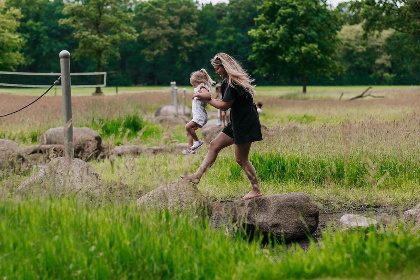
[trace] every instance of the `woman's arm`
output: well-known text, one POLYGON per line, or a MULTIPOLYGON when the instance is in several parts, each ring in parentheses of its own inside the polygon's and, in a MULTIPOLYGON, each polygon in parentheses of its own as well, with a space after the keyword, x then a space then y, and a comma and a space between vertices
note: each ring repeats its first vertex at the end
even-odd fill
POLYGON ((193 95, 193 99, 194 97, 198 97, 199 99, 204 101, 216 108, 221 110, 225 110, 229 109, 234 101, 235 100, 227 101, 228 102, 221 100, 215 99, 211 99, 211 96, 209 92, 204 88, 202 88, 198 93, 193 95))
POLYGON ((215 99, 211 99, 209 100, 205 100, 206 102, 216 108, 224 111, 230 108, 234 100, 228 101, 227 102, 222 100, 215 99))

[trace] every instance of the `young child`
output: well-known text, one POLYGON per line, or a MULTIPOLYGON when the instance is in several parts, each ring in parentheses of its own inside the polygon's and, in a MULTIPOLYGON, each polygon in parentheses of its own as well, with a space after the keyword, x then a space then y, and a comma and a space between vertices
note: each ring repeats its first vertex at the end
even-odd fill
POLYGON ((210 77, 205 69, 201 69, 192 73, 190 78, 190 82, 194 88, 194 92, 192 104, 192 113, 193 117, 191 121, 185 125, 187 135, 188 143, 188 149, 181 152, 186 155, 191 154, 195 154, 197 148, 201 146, 204 142, 197 137, 196 130, 204 126, 207 122, 207 112, 205 108, 207 106, 207 102, 201 100, 195 96, 198 92, 202 93, 207 94, 211 97, 211 86, 214 82, 210 77))
POLYGON ((263 106, 262 102, 257 102, 256 104, 258 116, 259 115, 262 113, 262 104, 263 106))

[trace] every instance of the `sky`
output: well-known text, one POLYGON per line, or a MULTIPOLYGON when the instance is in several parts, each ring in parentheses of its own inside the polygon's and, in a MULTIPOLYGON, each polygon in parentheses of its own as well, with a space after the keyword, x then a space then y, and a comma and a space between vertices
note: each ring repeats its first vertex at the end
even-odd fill
MULTIPOLYGON (((199 0, 200 3, 210 3, 210 2, 214 4, 222 2, 226 3, 230 2, 227 0, 199 0)), ((343 0, 327 0, 327 3, 331 4, 335 7, 336 7, 338 3, 343 2, 343 0)))

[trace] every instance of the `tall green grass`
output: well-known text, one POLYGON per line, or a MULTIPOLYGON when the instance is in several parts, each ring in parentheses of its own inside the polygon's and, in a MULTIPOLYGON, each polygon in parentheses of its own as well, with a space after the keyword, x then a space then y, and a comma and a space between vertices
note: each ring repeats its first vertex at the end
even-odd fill
POLYGON ((165 211, 159 212, 148 212, 132 204, 98 206, 81 203, 73 199, 43 201, 31 200, 0 201, 0 278, 5 279, 184 279, 291 279, 341 277, 367 279, 378 277, 392 279, 395 273, 409 275, 418 275, 420 258, 420 236, 401 226, 393 228, 339 233, 328 232, 324 234, 322 243, 313 243, 306 252, 295 245, 288 249, 285 245, 271 244, 275 247, 264 247, 257 241, 248 243, 240 234, 235 237, 227 237, 223 230, 211 229, 207 220, 195 217, 187 213, 175 215, 165 211))
MULTIPOLYGON (((318 185, 331 184, 331 183, 343 186, 362 187, 369 185, 378 187, 382 185, 395 185, 403 181, 418 180, 420 172, 420 163, 409 159, 402 161, 396 158, 380 158, 373 161, 369 158, 359 155, 336 155, 329 157, 323 156, 313 157, 302 155, 271 153, 254 153, 249 157, 257 172, 259 180, 263 182, 274 183, 284 183, 288 182, 301 183, 310 183, 318 185)), ((243 176, 243 172, 239 165, 234 161, 227 159, 222 163, 229 172, 231 181, 235 181, 243 176)))

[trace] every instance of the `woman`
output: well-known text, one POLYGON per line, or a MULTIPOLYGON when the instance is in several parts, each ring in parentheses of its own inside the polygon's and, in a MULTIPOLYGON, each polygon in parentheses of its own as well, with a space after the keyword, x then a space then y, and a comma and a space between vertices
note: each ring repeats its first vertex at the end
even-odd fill
POLYGON ((249 153, 252 142, 262 140, 261 127, 256 107, 253 101, 254 89, 251 78, 234 59, 227 54, 223 53, 219 53, 210 61, 214 68, 216 73, 223 78, 222 86, 223 100, 210 99, 204 94, 198 93, 193 96, 198 97, 214 107, 221 110, 226 110, 231 108, 231 119, 227 126, 222 130, 210 144, 207 155, 198 169, 193 175, 181 175, 182 179, 190 181, 194 184, 198 184, 201 178, 208 169, 212 166, 221 150, 233 144, 235 149, 235 155, 236 161, 245 172, 252 185, 252 190, 241 199, 246 200, 261 196, 262 194, 255 169, 248 158, 249 153))

